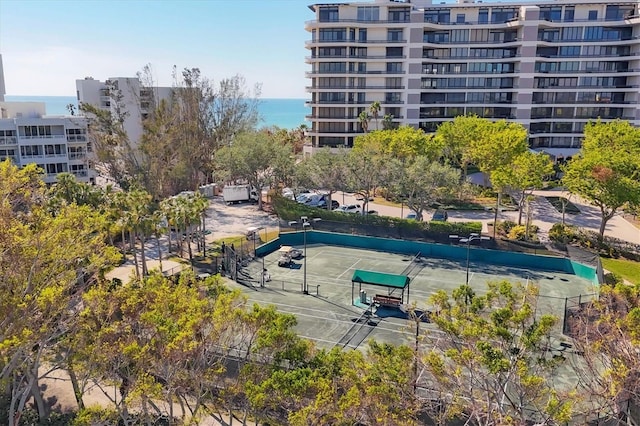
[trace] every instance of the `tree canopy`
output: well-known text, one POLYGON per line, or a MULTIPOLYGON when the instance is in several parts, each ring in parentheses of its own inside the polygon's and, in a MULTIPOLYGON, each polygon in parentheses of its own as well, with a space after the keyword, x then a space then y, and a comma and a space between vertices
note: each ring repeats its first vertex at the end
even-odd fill
POLYGON ((603 237, 608 222, 616 213, 619 209, 627 204, 633 208, 640 205, 640 129, 632 126, 629 122, 618 120, 606 123, 598 121, 589 123, 584 130, 585 135, 580 153, 567 164, 562 181, 570 191, 574 192, 585 198, 595 205, 600 209, 601 219, 599 234, 603 237))

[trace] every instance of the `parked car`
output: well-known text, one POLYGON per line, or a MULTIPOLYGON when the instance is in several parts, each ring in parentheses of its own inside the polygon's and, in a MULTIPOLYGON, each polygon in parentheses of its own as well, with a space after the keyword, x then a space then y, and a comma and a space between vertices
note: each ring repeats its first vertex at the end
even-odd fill
POLYGON ((350 205, 343 205, 333 210, 335 211, 345 213, 359 213, 361 210, 361 206, 358 204, 352 204, 350 205))
POLYGON ((411 212, 405 216, 406 219, 417 220, 421 220, 423 219, 418 219, 418 217, 416 213, 415 212, 411 212))
POLYGON ((308 201, 308 199, 314 195, 315 194, 309 193, 302 193, 296 197, 296 201, 299 203, 304 204, 308 201))
MULTIPOLYGON (((364 201, 365 199, 366 198, 362 195, 356 195, 356 200, 360 201, 364 201)), ((368 201, 374 201, 374 197, 373 196, 369 196, 368 201)))
POLYGON ((434 213, 431 220, 434 221, 447 221, 448 219, 448 214, 446 211, 446 210, 439 209, 434 212, 434 213))
MULTIPOLYGON (((326 197, 324 198, 318 202, 317 207, 322 208, 326 208, 326 197)), ((338 201, 332 199, 331 202, 331 209, 334 210, 340 206, 339 202, 336 202, 338 201)))
POLYGON ((375 210, 370 210, 363 212, 359 212, 360 214, 367 215, 378 215, 378 212, 375 210))

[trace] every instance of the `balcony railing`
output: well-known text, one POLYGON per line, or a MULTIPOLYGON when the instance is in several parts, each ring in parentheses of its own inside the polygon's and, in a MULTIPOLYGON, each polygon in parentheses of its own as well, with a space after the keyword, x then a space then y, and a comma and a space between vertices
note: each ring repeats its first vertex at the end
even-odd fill
POLYGON ((309 91, 324 90, 357 90, 376 89, 397 90, 401 90, 405 89, 405 86, 395 86, 397 85, 392 86, 382 85, 376 86, 372 85, 362 86, 356 86, 345 85, 341 86, 316 86, 318 87, 308 86, 304 88, 309 91))
POLYGON ((478 61, 497 60, 501 60, 516 59, 522 56, 518 54, 503 56, 473 56, 469 55, 465 56, 432 56, 423 54, 422 58, 426 59, 445 60, 474 60, 478 61))
POLYGON ((409 19, 405 20, 370 20, 348 19, 333 19, 331 20, 311 20, 305 21, 305 25, 312 25, 320 23, 322 24, 333 23, 348 23, 371 24, 386 24, 393 23, 391 24, 409 23, 410 21, 409 19))
POLYGON ((343 70, 338 70, 334 71, 309 71, 304 74, 308 77, 315 75, 342 74, 359 75, 374 75, 395 74, 406 74, 406 71, 403 70, 397 71, 377 70, 373 71, 359 71, 355 70, 351 71, 343 70))
POLYGON ((314 60, 328 60, 330 61, 336 59, 366 60, 373 60, 371 59, 380 60, 389 60, 406 59, 406 55, 344 55, 335 55, 331 56, 309 56, 305 57, 307 62, 314 60))
POLYGON ((612 23, 616 22, 623 23, 627 20, 635 19, 640 17, 640 15, 630 15, 630 16, 618 18, 610 18, 588 19, 540 19, 543 21, 555 23, 583 23, 590 22, 588 23, 598 22, 602 23, 604 22, 608 23, 612 23))
POLYGON ((69 153, 68 156, 69 160, 78 160, 87 158, 85 153, 69 153))
POLYGON ((469 74, 472 75, 478 75, 483 74, 496 75, 515 74, 519 73, 519 70, 496 71, 492 70, 478 71, 451 72, 441 72, 433 73, 425 70, 421 74, 426 76, 427 75, 433 76, 437 78, 437 77, 450 76, 457 76, 469 74))
POLYGON ((20 139, 30 140, 35 139, 61 139, 65 138, 65 135, 60 134, 62 135, 42 135, 32 136, 20 135, 19 138, 20 139))
POLYGON ((355 39, 333 40, 322 40, 316 39, 314 40, 308 40, 304 43, 307 45, 316 44, 349 44, 347 43, 355 44, 400 44, 407 43, 407 39, 393 40, 389 40, 385 39, 379 40, 369 40, 371 39, 363 40, 355 39))
POLYGON ((2 136, 4 137, 0 137, 0 145, 10 145, 17 144, 17 138, 14 136, 2 136))
POLYGON ((86 142, 87 138, 86 139, 86 135, 67 135, 67 137, 66 137, 68 142, 86 142))
POLYGON ((626 69, 622 70, 537 70, 533 72, 541 74, 602 74, 625 73, 635 73, 640 71, 640 69, 626 69))
POLYGON ((425 44, 446 45, 444 44, 453 45, 475 45, 488 44, 493 45, 511 43, 515 43, 521 41, 518 39, 511 40, 487 41, 449 41, 423 40, 423 43, 425 44))

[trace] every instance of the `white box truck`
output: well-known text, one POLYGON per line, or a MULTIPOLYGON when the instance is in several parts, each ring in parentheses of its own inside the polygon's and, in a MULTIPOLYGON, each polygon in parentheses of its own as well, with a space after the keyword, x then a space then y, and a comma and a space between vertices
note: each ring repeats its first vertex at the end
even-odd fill
POLYGON ((223 200, 228 204, 251 201, 249 202, 258 202, 258 195, 256 190, 251 188, 250 185, 225 185, 223 189, 223 200))

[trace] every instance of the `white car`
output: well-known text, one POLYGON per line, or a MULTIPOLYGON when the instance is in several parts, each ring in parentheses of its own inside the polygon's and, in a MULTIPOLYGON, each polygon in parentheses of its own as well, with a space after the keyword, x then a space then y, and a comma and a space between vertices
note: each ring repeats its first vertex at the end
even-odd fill
POLYGON ((348 213, 359 213, 361 210, 361 206, 358 204, 353 204, 349 205, 343 205, 333 210, 337 212, 348 213))

